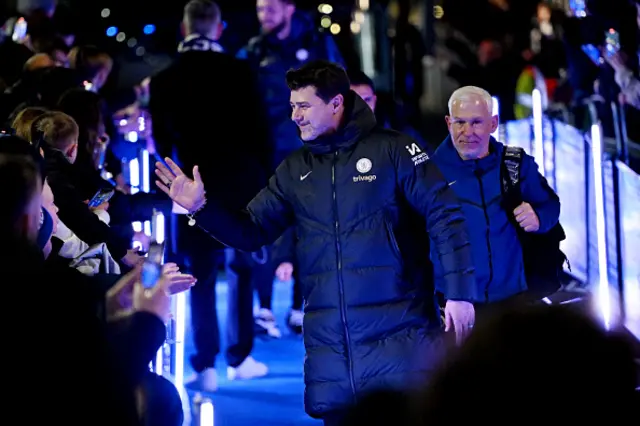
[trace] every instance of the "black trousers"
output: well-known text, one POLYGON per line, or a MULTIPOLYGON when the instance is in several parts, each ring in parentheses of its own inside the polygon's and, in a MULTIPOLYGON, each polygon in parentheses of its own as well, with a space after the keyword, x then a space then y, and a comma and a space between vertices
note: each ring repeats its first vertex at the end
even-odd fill
MULTIPOLYGON (((272 261, 272 248, 268 248, 268 260, 264 266, 260 264, 258 274, 260 278, 254 281, 261 309, 265 309, 272 310, 273 296, 273 287, 275 271, 280 263, 272 261)), ((301 285, 298 276, 298 266, 294 264, 292 278, 293 282, 292 295, 292 301, 291 310, 303 310, 303 299, 301 285)))
POLYGON ((227 304, 228 308, 227 321, 227 348, 225 353, 228 366, 237 367, 252 353, 254 339, 253 300, 253 288, 250 264, 247 260, 248 255, 228 248, 228 250, 190 250, 185 260, 188 271, 199 280, 191 290, 190 300, 192 324, 196 352, 190 359, 193 369, 197 372, 214 367, 217 356, 220 352, 220 334, 216 303, 216 283, 219 270, 224 263, 228 285, 227 304))
MULTIPOLYGON (((271 268, 271 279, 264 279, 256 287, 261 308, 272 310, 273 292, 273 284, 275 271, 278 265, 271 268)), ((302 291, 297 270, 294 264, 294 268, 292 276, 292 300, 291 309, 302 311, 303 307, 303 302, 302 291)))

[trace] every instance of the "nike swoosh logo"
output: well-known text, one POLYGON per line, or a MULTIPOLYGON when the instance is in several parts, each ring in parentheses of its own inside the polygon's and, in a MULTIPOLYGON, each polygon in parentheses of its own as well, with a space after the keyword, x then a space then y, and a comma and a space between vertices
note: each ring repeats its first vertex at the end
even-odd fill
POLYGON ((454 185, 457 181, 458 180, 455 180, 453 181, 449 183, 448 182, 448 186, 450 186, 454 185))
POLYGON ((312 172, 313 171, 308 172, 307 174, 303 175, 300 176, 300 181, 302 181, 306 179, 312 172))

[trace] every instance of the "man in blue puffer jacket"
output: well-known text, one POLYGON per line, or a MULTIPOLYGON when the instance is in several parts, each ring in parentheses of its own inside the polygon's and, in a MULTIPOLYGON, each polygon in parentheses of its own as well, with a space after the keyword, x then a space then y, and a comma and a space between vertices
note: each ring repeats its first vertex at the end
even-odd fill
POLYGON ((426 276, 428 249, 423 243, 426 229, 443 270, 443 288, 447 302, 445 311, 457 334, 464 335, 473 326, 474 316, 472 301, 478 298, 464 216, 457 199, 436 166, 413 140, 399 133, 378 127, 373 112, 351 89, 345 70, 333 63, 318 60, 288 73, 287 82, 291 90, 292 118, 299 127, 304 146, 289 156, 279 167, 267 186, 248 204, 246 211, 227 211, 214 198, 207 200, 197 167, 192 180, 168 160, 173 172, 158 162, 158 186, 174 200, 190 212, 192 222, 226 245, 250 252, 271 243, 290 227, 294 227, 296 238, 295 248, 305 305, 304 327, 305 361, 305 407, 310 416, 323 419, 327 425, 340 424, 343 411, 365 394, 380 389, 408 390, 422 385, 434 369, 441 347, 440 330, 430 278, 426 276))
MULTIPOLYGON (((476 274, 477 294, 481 297, 474 303, 485 304, 504 301, 527 290, 522 253, 517 231, 511 220, 512 216, 525 232, 546 233, 558 223, 560 211, 560 201, 545 179, 539 172, 533 157, 525 154, 521 166, 520 181, 523 203, 512 212, 504 210, 501 177, 501 164, 504 145, 490 136, 498 127, 498 116, 492 116, 492 99, 489 93, 479 87, 465 86, 455 91, 449 101, 449 115, 446 119, 451 134, 439 147, 432 158, 442 172, 462 204, 462 208, 469 225, 470 239, 476 274)), ((437 253, 433 252, 436 287, 441 289, 445 284, 442 277, 447 268, 437 260, 437 253)))
POLYGON ((301 147, 296 127, 290 118, 289 96, 290 91, 286 84, 285 75, 288 70, 297 68, 310 61, 323 59, 344 65, 343 59, 331 35, 319 32, 309 16, 297 10, 293 0, 257 0, 256 8, 261 27, 261 34, 251 39, 245 48, 238 52, 237 57, 246 60, 257 73, 270 128, 274 155, 272 160, 274 169, 292 152, 301 147))

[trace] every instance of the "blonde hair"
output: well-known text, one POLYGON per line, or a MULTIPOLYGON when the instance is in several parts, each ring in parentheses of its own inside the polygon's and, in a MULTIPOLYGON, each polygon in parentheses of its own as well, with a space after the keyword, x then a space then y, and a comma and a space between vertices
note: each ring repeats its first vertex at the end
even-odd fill
POLYGON ((454 91, 450 98, 449 97, 448 106, 449 114, 452 115, 452 109, 453 103, 457 101, 468 100, 471 98, 479 97, 482 98, 486 105, 489 115, 493 115, 493 100, 491 94, 485 90, 479 87, 473 86, 464 86, 454 91))
POLYGON ((37 131, 41 132, 43 137, 47 144, 62 151, 66 150, 72 145, 77 142, 79 131, 78 125, 72 117, 62 112, 56 111, 43 114, 34 124, 37 131))
POLYGON ((33 133, 32 126, 37 119, 47 113, 47 109, 40 107, 28 107, 21 110, 15 117, 11 125, 11 126, 15 131, 16 135, 32 143, 33 143, 33 133))

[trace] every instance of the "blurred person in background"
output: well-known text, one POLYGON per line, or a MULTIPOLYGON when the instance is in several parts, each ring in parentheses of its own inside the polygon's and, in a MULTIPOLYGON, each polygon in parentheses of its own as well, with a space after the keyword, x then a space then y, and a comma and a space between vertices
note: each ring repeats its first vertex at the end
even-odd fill
MULTIPOLYGON (((171 157, 188 170, 198 163, 210 197, 230 209, 242 209, 267 182, 269 165, 268 134, 254 75, 248 64, 225 53, 218 42, 223 30, 222 16, 217 4, 209 0, 191 0, 184 8, 182 27, 185 37, 178 47, 178 56, 170 66, 151 79, 149 109, 152 117, 153 135, 158 153, 164 157, 171 157)), ((177 251, 189 272, 199 279, 190 296, 192 325, 196 352, 189 358, 197 376, 194 384, 204 391, 215 391, 218 386, 216 359, 221 350, 216 301, 216 285, 219 269, 225 264, 228 285, 227 302, 228 306, 226 350, 227 374, 228 379, 250 379, 267 375, 268 367, 251 356, 254 338, 252 265, 254 261, 252 254, 227 249, 197 227, 190 226, 189 219, 182 215, 177 217, 177 251)), ((273 269, 269 278, 273 282, 273 269)))
POLYGON ((309 16, 297 11, 294 0, 257 0, 256 5, 257 16, 261 26, 261 34, 251 39, 246 47, 239 52, 237 56, 248 61, 254 70, 258 73, 261 91, 267 114, 273 146, 272 170, 274 170, 290 153, 301 147, 296 126, 290 121, 289 90, 285 83, 285 75, 288 70, 295 69, 312 60, 323 59, 344 65, 341 54, 331 36, 324 33, 320 33, 309 16))
MULTIPOLYGON (((351 84, 351 89, 361 97, 374 112, 378 118, 376 107, 378 101, 373 81, 363 71, 349 71, 348 73, 351 84)), ((411 126, 401 117, 393 116, 395 117, 380 117, 383 126, 388 129, 394 129, 409 136, 418 142, 423 149, 430 150, 430 148, 416 129, 411 126)))
POLYGON ((549 413, 558 424, 587 424, 596 419, 607 419, 608 424, 627 425, 636 424, 638 419, 638 403, 636 369, 632 348, 618 332, 605 330, 587 313, 577 311, 574 305, 558 305, 506 312, 476 329, 461 350, 449 359, 448 366, 439 373, 426 392, 413 405, 421 414, 421 425, 438 426, 484 422, 499 424, 543 424, 549 422, 549 413), (490 411, 485 408, 499 403, 502 408, 490 411))
POLYGON ((87 90, 97 92, 103 87, 113 68, 113 60, 105 51, 94 46, 88 45, 74 47, 69 51, 68 58, 69 67, 75 71, 87 90))
POLYGON ((640 58, 640 0, 633 0, 635 4, 637 15, 636 19, 638 27, 638 51, 636 56, 628 58, 623 52, 617 52, 613 54, 608 54, 603 48, 603 56, 605 60, 613 69, 615 74, 614 78, 620 89, 621 99, 622 103, 630 105, 635 109, 640 110, 640 80, 633 70, 638 68, 638 61, 640 58), (635 61, 635 66, 630 65, 635 61))
MULTIPOLYGON (((245 48, 238 52, 237 57, 247 61, 258 76, 261 95, 269 127, 271 149, 270 173, 290 154, 301 147, 298 130, 290 118, 289 89, 286 85, 285 75, 288 70, 298 68, 309 61, 323 59, 344 65, 344 61, 331 35, 319 32, 311 17, 297 10, 295 0, 256 0, 257 17, 261 27, 261 34, 251 39, 245 48)), ((261 284, 257 289, 261 307, 256 316, 256 325, 271 337, 279 337, 280 333, 270 303, 273 290, 273 275, 279 265, 276 258, 280 253, 290 251, 286 248, 290 243, 285 236, 284 240, 276 241, 276 247, 268 247, 265 252, 267 264, 266 270, 257 264, 255 274, 266 274, 264 278, 257 278, 261 284)), ((300 301, 295 290, 294 308, 288 313, 287 324, 295 330, 301 329, 302 313, 297 307, 300 301)), ((290 270, 287 264, 283 266, 277 273, 290 270)))
POLYGON ((18 80, 25 62, 35 52, 33 46, 34 39, 45 39, 54 33, 51 18, 56 10, 57 0, 19 0, 16 7, 18 15, 11 18, 2 26, 7 32, 7 37, 0 32, 0 70, 0 77, 4 82, 5 86, 10 87, 18 80))

